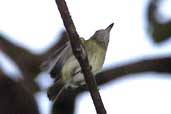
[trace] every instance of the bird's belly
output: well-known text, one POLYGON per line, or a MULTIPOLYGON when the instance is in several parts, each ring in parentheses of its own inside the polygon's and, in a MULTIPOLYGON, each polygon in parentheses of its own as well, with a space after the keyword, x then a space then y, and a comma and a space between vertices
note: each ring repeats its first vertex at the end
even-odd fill
POLYGON ((104 58, 105 59, 103 55, 104 55, 104 52, 102 51, 98 51, 95 53, 91 54, 91 56, 88 56, 89 62, 90 66, 91 64, 93 74, 95 75, 99 70, 100 72, 101 67, 102 68, 104 62, 104 58))
MULTIPOLYGON (((83 84, 85 84, 84 77, 81 71, 81 70, 80 66, 78 62, 74 56, 71 56, 66 62, 63 67, 62 70, 62 75, 63 73, 62 79, 65 83, 78 84, 78 83, 82 85, 83 84)), ((92 69, 91 69, 93 74, 95 75, 102 67, 102 66, 104 62, 104 56, 101 56, 105 54, 104 53, 103 51, 96 51, 98 50, 94 51, 96 53, 91 53, 89 50, 87 54, 88 54, 89 65, 90 64, 92 69)), ((92 49, 91 51, 93 51, 92 49)))
POLYGON ((63 74, 62 78, 64 82, 70 81, 73 77, 72 75, 73 75, 76 69, 80 68, 80 66, 78 62, 74 56, 71 56, 66 62, 64 65, 62 69, 62 74, 63 74))

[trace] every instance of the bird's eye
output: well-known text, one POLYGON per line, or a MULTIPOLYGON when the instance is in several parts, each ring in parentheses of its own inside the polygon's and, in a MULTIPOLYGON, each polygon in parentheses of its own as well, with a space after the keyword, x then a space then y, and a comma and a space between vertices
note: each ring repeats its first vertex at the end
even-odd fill
POLYGON ((97 29, 96 34, 100 32, 100 30, 98 30, 97 29))

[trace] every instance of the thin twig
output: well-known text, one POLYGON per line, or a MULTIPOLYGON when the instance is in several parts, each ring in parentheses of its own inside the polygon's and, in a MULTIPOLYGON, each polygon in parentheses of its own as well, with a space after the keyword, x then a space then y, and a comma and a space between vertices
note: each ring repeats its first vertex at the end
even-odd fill
POLYGON ((65 0, 56 0, 57 5, 60 13, 63 20, 63 22, 68 33, 70 38, 71 45, 73 52, 73 53, 77 59, 80 65, 85 78, 85 80, 90 91, 91 95, 92 98, 96 109, 97 114, 106 114, 106 110, 105 109, 99 93, 97 87, 95 80, 91 71, 91 69, 89 65, 87 56, 83 46, 79 38, 79 36, 77 32, 76 33, 76 29, 72 20, 67 6, 65 0))
POLYGON ((132 63, 125 64, 115 67, 113 67, 104 71, 103 71, 100 73, 96 75, 96 80, 98 84, 99 85, 104 84, 110 81, 114 80, 118 78, 124 77, 125 75, 138 73, 149 72, 165 73, 169 73, 170 75, 171 71, 171 57, 164 57, 162 58, 158 58, 146 59, 135 62, 130 62, 132 63))

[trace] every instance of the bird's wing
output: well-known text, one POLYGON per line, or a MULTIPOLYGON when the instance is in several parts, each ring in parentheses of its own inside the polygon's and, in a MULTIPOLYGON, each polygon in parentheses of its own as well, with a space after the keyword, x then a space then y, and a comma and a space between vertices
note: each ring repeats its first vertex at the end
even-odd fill
MULTIPOLYGON (((52 78, 57 78, 54 80, 58 80, 60 77, 61 70, 63 65, 64 65, 66 61, 72 54, 72 50, 71 45, 69 41, 68 41, 58 49, 49 57, 47 61, 43 62, 43 64, 41 66, 43 71, 50 73, 50 74, 52 78)), ((81 41, 84 45, 85 41, 83 38, 80 38, 81 41)))
POLYGON ((71 46, 69 41, 67 41, 67 42, 54 52, 47 60, 48 61, 43 62, 42 66, 41 64, 42 70, 45 70, 43 71, 47 72, 51 74, 51 77, 55 77, 59 74, 60 74, 62 67, 65 62, 70 56, 72 53, 72 51, 71 46))

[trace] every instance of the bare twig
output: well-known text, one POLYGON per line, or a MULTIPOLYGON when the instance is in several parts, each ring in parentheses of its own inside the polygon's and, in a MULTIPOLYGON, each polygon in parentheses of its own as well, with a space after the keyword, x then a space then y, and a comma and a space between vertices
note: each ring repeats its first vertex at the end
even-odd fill
POLYGON ((105 109, 99 93, 97 87, 95 80, 91 71, 91 69, 88 62, 88 59, 83 46, 79 38, 79 36, 77 32, 76 33, 76 29, 72 20, 67 6, 65 0, 56 0, 57 5, 60 13, 63 20, 63 22, 67 31, 69 35, 72 48, 73 52, 73 53, 77 59, 80 64, 80 65, 82 69, 83 75, 84 73, 85 80, 87 84, 91 94, 91 96, 93 100, 96 110, 98 114, 106 114, 106 110, 105 109))
POLYGON ((166 57, 162 58, 159 58, 147 59, 132 63, 126 64, 113 68, 109 69, 98 74, 97 73, 96 80, 99 86, 100 85, 110 81, 115 80, 117 78, 119 78, 129 74, 139 73, 146 72, 150 72, 167 73, 171 73, 171 57, 166 57))

